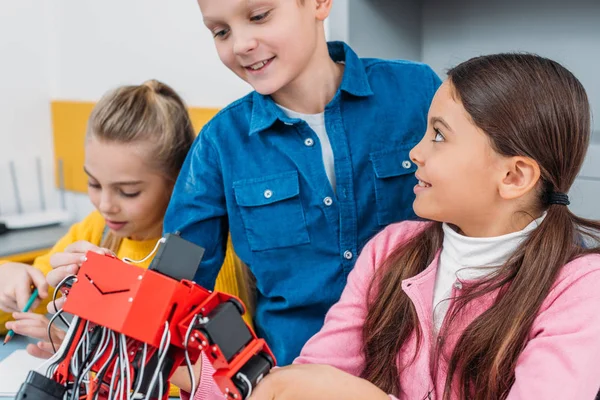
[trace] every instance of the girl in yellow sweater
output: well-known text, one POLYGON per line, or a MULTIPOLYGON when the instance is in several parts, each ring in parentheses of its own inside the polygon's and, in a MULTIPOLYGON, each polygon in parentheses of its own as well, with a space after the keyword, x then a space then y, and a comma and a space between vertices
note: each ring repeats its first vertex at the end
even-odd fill
MULTIPOLYGON (((185 105, 176 92, 167 85, 153 80, 138 86, 125 86, 108 93, 96 105, 90 117, 86 139, 84 169, 89 178, 89 197, 96 209, 82 221, 75 224, 48 254, 37 258, 32 266, 7 261, 0 266, 0 308, 6 313, 0 314, 0 320, 6 320, 12 314, 16 321, 6 322, 6 329, 13 329, 15 333, 42 339, 37 345, 29 345, 27 350, 36 356, 48 357, 52 350, 47 335, 48 319, 42 314, 18 312, 31 294, 31 285, 38 288, 40 298, 47 301, 50 297, 45 277, 52 267, 78 263, 86 250, 111 251, 118 257, 140 260, 150 254, 162 234, 162 221, 176 177, 195 136, 185 105)), ((228 254, 218 279, 216 289, 238 296, 247 304, 247 299, 240 262, 233 253, 229 243, 228 254)), ((53 328, 53 338, 59 343, 64 336, 64 332, 53 328)), ((148 268, 152 258, 138 265, 148 268)), ((43 311, 41 303, 36 311, 43 311)), ((251 321, 250 316, 246 315, 247 321, 251 321)))

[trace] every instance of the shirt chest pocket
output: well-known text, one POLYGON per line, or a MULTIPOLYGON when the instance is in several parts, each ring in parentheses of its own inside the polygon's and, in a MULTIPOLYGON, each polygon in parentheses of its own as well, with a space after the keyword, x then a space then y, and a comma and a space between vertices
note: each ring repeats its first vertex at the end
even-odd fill
POLYGON ((370 158, 373 168, 373 176, 377 207, 377 213, 378 223, 383 226, 403 220, 416 218, 412 207, 414 199, 414 193, 413 189, 417 181, 414 175, 417 167, 410 159, 409 153, 413 146, 390 149, 370 153, 370 158))
POLYGON ((236 201, 239 207, 250 248, 254 251, 259 251, 305 244, 310 242, 304 211, 300 198, 298 174, 295 170, 283 173, 254 179, 237 181, 233 183, 233 187, 236 201))

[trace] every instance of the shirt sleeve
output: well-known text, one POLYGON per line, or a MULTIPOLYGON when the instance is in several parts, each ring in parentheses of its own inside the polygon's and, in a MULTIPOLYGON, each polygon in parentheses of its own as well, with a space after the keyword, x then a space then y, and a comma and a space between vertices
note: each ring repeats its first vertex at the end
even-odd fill
MULTIPOLYGON (((192 400, 219 400, 223 399, 223 395, 212 377, 215 371, 205 354, 202 351, 201 355, 202 359, 202 368, 196 392, 192 400)), ((186 400, 190 400, 190 393, 181 390, 180 395, 181 399, 186 400)))
POLYGON ((600 377, 598 370, 600 355, 600 288, 600 257, 593 257, 597 267, 561 289, 563 291, 537 316, 531 338, 518 360, 515 370, 515 381, 508 395, 507 400, 534 399, 594 399, 600 387, 600 377))
POLYGON ((179 232, 182 237, 204 248, 205 253, 196 274, 195 281, 211 291, 214 287, 216 278, 225 257, 226 245, 228 231, 225 195, 221 166, 215 144, 209 139, 213 129, 210 121, 196 139, 180 171, 164 220, 164 233, 170 233, 179 232))

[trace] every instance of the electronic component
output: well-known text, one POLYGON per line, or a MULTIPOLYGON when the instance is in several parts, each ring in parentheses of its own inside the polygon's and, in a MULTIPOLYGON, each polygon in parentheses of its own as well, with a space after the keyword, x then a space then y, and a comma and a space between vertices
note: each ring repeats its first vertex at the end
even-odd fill
POLYGON ((113 399, 143 398, 148 399, 167 399, 169 380, 177 367, 187 364, 193 385, 192 366, 203 351, 215 369, 214 379, 227 400, 247 399, 256 384, 275 366, 274 356, 263 339, 259 339, 241 317, 245 310, 243 304, 235 297, 224 293, 208 291, 190 280, 173 278, 183 271, 185 276, 190 276, 189 270, 196 270, 203 253, 177 235, 169 235, 161 246, 153 269, 144 269, 111 256, 88 252, 76 278, 65 279, 64 292, 69 292, 63 307, 56 315, 66 312, 74 316, 62 346, 48 362, 46 375, 35 375, 22 385, 21 391, 28 400, 63 398, 58 388, 63 391, 64 398, 113 399), (193 264, 189 267, 177 265, 183 262, 193 264), (46 390, 49 386, 57 390, 46 390))

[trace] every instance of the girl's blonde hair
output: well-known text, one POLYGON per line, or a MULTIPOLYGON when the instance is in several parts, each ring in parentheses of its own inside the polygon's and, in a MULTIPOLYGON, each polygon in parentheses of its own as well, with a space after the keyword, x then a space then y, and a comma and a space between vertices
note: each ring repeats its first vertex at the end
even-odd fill
MULTIPOLYGON (((89 118, 87 131, 86 140, 93 139, 124 144, 142 142, 153 144, 149 157, 150 167, 162 173, 166 179, 175 182, 181 167, 190 148, 195 138, 193 127, 185 103, 177 93, 169 86, 156 80, 149 80, 140 85, 122 86, 105 94, 95 106, 89 118)), ((116 253, 122 240, 110 233, 102 241, 101 246, 110 249, 116 253)))

